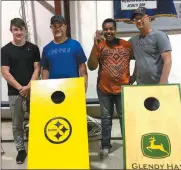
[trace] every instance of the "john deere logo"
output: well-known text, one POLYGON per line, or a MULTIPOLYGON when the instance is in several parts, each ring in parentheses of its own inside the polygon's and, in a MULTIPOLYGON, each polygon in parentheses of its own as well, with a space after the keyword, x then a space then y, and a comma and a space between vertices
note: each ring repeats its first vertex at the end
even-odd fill
POLYGON ((68 140, 71 135, 72 131, 72 129, 71 125, 67 119, 61 117, 57 117, 55 118, 54 118, 48 121, 45 126, 44 130, 45 136, 47 139, 47 140, 51 142, 51 143, 58 144, 62 143, 68 140))
POLYGON ((141 144, 143 155, 150 158, 157 159, 164 158, 170 156, 171 152, 171 146, 169 138, 167 135, 159 133, 150 133, 142 136, 141 144))

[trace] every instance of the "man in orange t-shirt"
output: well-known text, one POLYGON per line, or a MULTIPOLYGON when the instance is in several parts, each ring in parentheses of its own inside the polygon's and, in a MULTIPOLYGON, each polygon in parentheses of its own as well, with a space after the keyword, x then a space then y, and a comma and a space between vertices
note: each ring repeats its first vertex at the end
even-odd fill
MULTIPOLYGON (((100 158, 103 159, 108 157, 109 152, 111 148, 111 142, 110 144, 112 125, 112 120, 114 109, 114 103, 120 120, 120 126, 122 121, 122 117, 121 110, 122 110, 121 103, 121 85, 128 85, 130 80, 130 61, 132 58, 132 47, 130 43, 122 39, 115 38, 116 30, 116 22, 112 19, 109 18, 103 21, 102 27, 103 29, 103 33, 105 40, 100 37, 97 31, 94 40, 94 44, 90 56, 88 60, 88 68, 92 71, 96 69, 99 65, 98 77, 97 82, 97 92, 100 104, 101 114, 102 135, 101 144, 102 145, 100 154, 100 158)), ((121 129, 122 131, 122 126, 121 129)))

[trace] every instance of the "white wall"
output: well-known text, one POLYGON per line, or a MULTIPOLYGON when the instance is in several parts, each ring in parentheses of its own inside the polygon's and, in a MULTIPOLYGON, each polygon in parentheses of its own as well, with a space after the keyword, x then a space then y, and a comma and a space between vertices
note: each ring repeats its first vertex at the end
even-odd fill
MULTIPOLYGON (((104 19, 108 17, 113 17, 113 5, 112 1, 70 1, 71 21, 71 26, 72 38, 77 39, 82 45, 87 56, 88 57, 90 53, 93 43, 93 37, 96 29, 101 29, 101 25, 104 19)), ((26 12, 28 19, 28 21, 31 37, 32 42, 36 42, 37 37, 37 44, 40 48, 41 52, 44 45, 45 45, 52 40, 52 35, 50 29, 50 17, 53 15, 48 11, 37 2, 35 1, 27 1, 26 6, 26 12), (32 11, 32 5, 36 6, 35 7, 35 12, 32 11), (31 14, 35 14, 36 21, 33 20, 33 15, 31 14), (33 27, 36 26, 36 29, 33 27)), ((9 31, 9 24, 11 19, 15 17, 20 17, 19 15, 20 1, 2 1, 2 45, 4 45, 11 40, 11 35, 9 31), (10 10, 12 12, 6 12, 10 10)), ((170 83, 181 83, 181 69, 180 65, 181 61, 180 52, 181 34, 177 35, 170 35, 169 38, 170 38, 173 50, 173 64, 170 76, 170 83)), ((88 71, 89 77, 89 85, 87 95, 88 99, 89 98, 97 97, 96 90, 97 70, 92 72, 88 71)), ((3 79, 2 84, 2 100, 4 101, 8 100, 7 95, 7 90, 6 83, 3 79)), ((131 63, 131 72, 133 68, 134 64, 135 63, 131 63)), ((54 5, 53 1, 49 1, 50 5, 54 5)), ((123 38, 127 40, 129 37, 123 38)))

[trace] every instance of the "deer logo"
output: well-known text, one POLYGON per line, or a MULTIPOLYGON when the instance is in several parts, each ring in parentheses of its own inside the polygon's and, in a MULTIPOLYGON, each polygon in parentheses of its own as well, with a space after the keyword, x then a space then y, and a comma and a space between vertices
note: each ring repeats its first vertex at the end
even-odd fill
POLYGON ((161 143, 156 145, 155 143, 156 141, 154 137, 149 138, 150 140, 150 144, 147 148, 146 146, 147 151, 148 149, 151 153, 152 151, 153 150, 159 150, 168 154, 169 154, 164 148, 163 144, 161 143))
POLYGON ((170 156, 171 150, 170 140, 169 140, 168 136, 163 134, 157 133, 149 133, 151 134, 146 134, 142 136, 142 151, 144 156, 152 158, 162 158, 170 156))

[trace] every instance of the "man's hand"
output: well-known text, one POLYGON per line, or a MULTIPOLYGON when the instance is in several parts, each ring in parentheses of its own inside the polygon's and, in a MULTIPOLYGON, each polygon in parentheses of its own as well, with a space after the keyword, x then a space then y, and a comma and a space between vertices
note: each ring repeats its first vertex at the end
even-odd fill
POLYGON ((21 96, 26 97, 28 97, 30 93, 30 88, 27 84, 27 86, 22 86, 22 88, 19 92, 21 96))
POLYGON ((95 34, 94 41, 94 45, 96 45, 96 46, 100 43, 98 42, 105 40, 103 39, 105 38, 101 37, 101 33, 97 30, 95 34))

